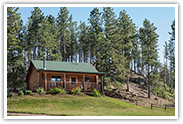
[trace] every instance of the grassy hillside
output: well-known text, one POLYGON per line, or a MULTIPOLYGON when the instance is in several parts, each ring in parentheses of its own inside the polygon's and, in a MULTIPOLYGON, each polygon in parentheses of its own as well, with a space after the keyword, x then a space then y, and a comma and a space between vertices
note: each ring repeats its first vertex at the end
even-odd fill
POLYGON ((153 108, 151 111, 150 107, 146 107, 136 106, 126 102, 108 97, 93 97, 85 95, 84 96, 64 95, 52 95, 48 94, 43 96, 36 94, 32 94, 34 95, 20 96, 13 96, 12 98, 8 98, 7 101, 7 111, 10 112, 30 113, 41 114, 63 115, 70 116, 175 116, 175 110, 171 109, 166 110, 166 111, 162 108, 153 108))

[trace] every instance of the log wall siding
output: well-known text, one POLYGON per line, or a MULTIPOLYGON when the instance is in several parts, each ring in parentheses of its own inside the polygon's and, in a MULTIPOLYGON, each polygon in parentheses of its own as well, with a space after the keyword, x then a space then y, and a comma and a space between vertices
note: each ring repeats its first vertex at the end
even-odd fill
POLYGON ((34 67, 33 66, 32 71, 30 75, 29 82, 29 90, 36 90, 39 86, 39 71, 38 73, 34 67))

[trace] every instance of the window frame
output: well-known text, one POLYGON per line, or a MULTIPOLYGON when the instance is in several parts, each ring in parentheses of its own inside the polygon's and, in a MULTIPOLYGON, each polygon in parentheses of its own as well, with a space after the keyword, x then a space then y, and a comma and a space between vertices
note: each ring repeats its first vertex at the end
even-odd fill
POLYGON ((90 78, 89 82, 86 83, 89 83, 91 82, 91 76, 86 76, 85 78, 85 82, 86 82, 86 78, 90 78))
POLYGON ((76 76, 70 76, 69 79, 70 82, 74 83, 78 82, 78 77, 76 76), (72 82, 71 78, 76 78, 76 82, 72 82))
POLYGON ((55 77, 55 81, 52 82, 58 81, 57 78, 59 77, 61 80, 60 81, 62 81, 62 77, 63 76, 51 76, 51 81, 52 81, 52 77, 55 77))

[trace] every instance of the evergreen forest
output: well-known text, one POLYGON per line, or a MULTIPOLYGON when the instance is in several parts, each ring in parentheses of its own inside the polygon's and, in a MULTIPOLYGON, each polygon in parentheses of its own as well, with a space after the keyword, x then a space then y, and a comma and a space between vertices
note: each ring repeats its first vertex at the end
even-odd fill
POLYGON ((164 41, 164 62, 160 63, 158 58, 158 40, 159 36, 156 31, 157 27, 149 20, 144 18, 143 27, 139 27, 133 22, 131 18, 125 10, 120 11, 119 15, 115 15, 113 7, 103 7, 103 11, 101 13, 98 8, 95 8, 91 11, 87 22, 80 21, 80 24, 73 20, 73 15, 69 13, 67 7, 60 7, 57 18, 51 15, 45 15, 39 7, 34 7, 34 8, 26 24, 24 24, 21 18, 21 13, 18 13, 18 7, 8 7, 7 10, 7 88, 15 91, 19 88, 26 86, 25 81, 28 68, 31 60, 43 60, 43 55, 46 55, 46 60, 54 61, 75 62, 84 62, 92 64, 99 72, 106 72, 106 76, 104 79, 104 86, 114 85, 118 87, 122 84, 127 84, 127 90, 129 90, 129 80, 133 71, 147 79, 148 96, 150 99, 151 86, 157 86, 161 83, 170 88, 171 90, 175 88, 175 19, 172 19, 172 25, 170 25, 171 29, 168 33, 170 37, 168 41, 164 41))

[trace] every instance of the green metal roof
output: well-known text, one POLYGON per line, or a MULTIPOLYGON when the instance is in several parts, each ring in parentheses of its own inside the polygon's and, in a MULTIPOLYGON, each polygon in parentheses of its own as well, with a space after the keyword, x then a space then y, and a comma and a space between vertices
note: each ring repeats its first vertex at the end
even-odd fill
MULTIPOLYGON (((68 62, 52 61, 50 61, 46 60, 46 71, 54 71, 69 72, 85 73, 103 74, 106 74, 103 72, 99 72, 89 63, 84 63, 68 62)), ((35 66, 36 70, 43 70, 43 60, 32 60, 33 65, 35 66)))

